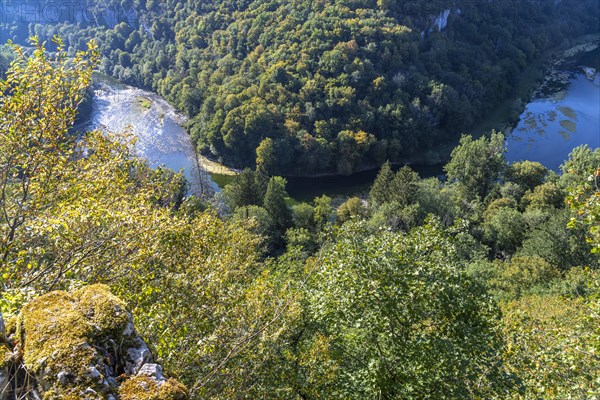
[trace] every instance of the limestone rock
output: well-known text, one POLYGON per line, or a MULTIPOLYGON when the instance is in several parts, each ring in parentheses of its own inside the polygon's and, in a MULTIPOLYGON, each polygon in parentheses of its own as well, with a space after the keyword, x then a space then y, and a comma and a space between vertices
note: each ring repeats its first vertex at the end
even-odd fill
POLYGON ((141 376, 149 376, 153 378, 159 382, 163 382, 167 379, 164 377, 162 367, 158 364, 151 363, 143 364, 143 367, 139 370, 138 375, 141 376))
POLYGON ((124 358, 125 364, 124 372, 128 375, 132 376, 137 374, 144 364, 152 362, 152 356, 150 351, 144 341, 138 338, 131 341, 132 345, 127 351, 124 358))
MULTIPOLYGON (((25 305, 20 311, 16 341, 22 350, 22 364, 9 370, 5 365, 4 359, 13 360, 13 351, 0 339, 0 388, 11 384, 11 379, 18 379, 10 374, 10 370, 26 370, 28 375, 35 378, 25 390, 25 399, 127 399, 138 399, 147 398, 162 400, 187 398, 187 389, 178 382, 164 377, 161 366, 153 363, 152 355, 147 345, 135 330, 132 317, 123 301, 112 294, 106 285, 92 285, 72 292, 56 291, 43 295, 25 305), (131 396, 133 388, 136 393, 144 392, 144 397, 131 396), (125 395, 120 395, 123 386, 125 395)), ((18 395, 2 389, 0 400, 7 400, 18 395)))

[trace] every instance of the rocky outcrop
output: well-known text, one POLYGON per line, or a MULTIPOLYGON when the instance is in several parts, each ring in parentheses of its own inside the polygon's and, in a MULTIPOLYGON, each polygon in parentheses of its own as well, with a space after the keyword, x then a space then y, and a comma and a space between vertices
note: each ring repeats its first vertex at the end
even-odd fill
POLYGON ((15 398, 44 399, 131 399, 178 400, 187 398, 187 389, 175 380, 165 378, 161 367, 153 362, 153 357, 147 345, 135 331, 131 315, 127 310, 125 303, 110 292, 106 285, 92 285, 72 292, 57 291, 41 296, 25 305, 19 315, 16 330, 3 341, 4 333, 0 336, 0 385, 4 384, 0 400, 11 400, 15 398))

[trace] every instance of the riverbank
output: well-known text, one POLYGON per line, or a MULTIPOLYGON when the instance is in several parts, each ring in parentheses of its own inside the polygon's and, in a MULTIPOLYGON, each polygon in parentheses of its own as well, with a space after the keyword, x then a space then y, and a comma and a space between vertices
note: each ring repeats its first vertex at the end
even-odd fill
MULTIPOLYGON (((317 176, 304 177, 294 176, 283 176, 287 181, 286 189, 290 197, 289 204, 295 204, 299 202, 310 202, 315 198, 324 195, 324 194, 334 198, 340 198, 365 195, 369 192, 371 186, 379 171, 380 167, 374 167, 369 169, 354 173, 350 175, 324 174, 317 176)), ((443 163, 431 165, 412 163, 414 164, 407 164, 423 178, 438 177, 444 173, 443 168, 443 163)), ((211 174, 211 179, 219 188, 223 188, 233 180, 235 176, 229 175, 211 174)), ((408 165, 403 163, 398 163, 393 165, 393 169, 397 170, 404 165, 408 165)))
POLYGON ((226 176, 234 176, 242 172, 238 169, 232 168, 218 162, 211 160, 204 156, 198 154, 197 158, 199 164, 203 170, 210 174, 216 174, 226 176))
POLYGON ((508 162, 527 160, 540 162, 549 169, 559 172, 560 166, 568 156, 572 149, 578 146, 586 145, 592 148, 600 147, 600 74, 595 72, 600 68, 600 41, 574 46, 559 54, 549 67, 547 75, 544 80, 532 95, 532 100, 527 104, 516 125, 507 138, 506 145, 507 149, 506 158, 508 162))
POLYGON ((552 76, 559 78, 563 85, 569 82, 567 77, 562 75, 558 69, 568 58, 572 58, 581 53, 591 51, 600 46, 600 34, 585 35, 572 40, 567 44, 562 44, 547 50, 533 63, 524 69, 519 76, 519 81, 514 95, 502 102, 479 124, 470 132, 474 135, 480 136, 489 132, 494 129, 503 132, 507 137, 517 125, 527 103, 543 94, 548 89, 541 89, 552 81, 552 76))
POLYGON ((554 92, 559 92, 567 86, 572 77, 571 71, 565 68, 565 65, 580 54, 595 51, 600 45, 600 34, 598 37, 590 41, 573 46, 560 54, 554 58, 545 76, 544 80, 538 88, 534 90, 531 96, 534 99, 548 94, 554 92))

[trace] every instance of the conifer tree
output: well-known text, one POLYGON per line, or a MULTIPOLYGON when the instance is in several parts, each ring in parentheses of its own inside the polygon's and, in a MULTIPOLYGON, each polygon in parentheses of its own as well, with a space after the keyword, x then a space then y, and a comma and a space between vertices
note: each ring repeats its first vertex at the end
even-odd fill
POLYGON ((403 166, 395 175, 389 185, 388 195, 392 197, 392 200, 397 201, 400 205, 405 206, 412 204, 415 200, 418 187, 419 175, 408 166, 403 166))
POLYGON ((232 211, 240 207, 252 205, 260 205, 262 201, 262 192, 256 178, 256 173, 247 167, 240 174, 235 177, 234 181, 225 188, 224 191, 228 204, 232 211))
POLYGON ((369 194, 371 203, 376 206, 391 201, 389 190, 390 183, 394 177, 389 161, 384 163, 379 172, 372 186, 369 194))
POLYGON ((269 181, 264 199, 264 207, 272 218, 276 230, 282 233, 289 227, 292 217, 290 210, 285 202, 287 195, 285 188, 287 181, 281 177, 272 177, 269 181))

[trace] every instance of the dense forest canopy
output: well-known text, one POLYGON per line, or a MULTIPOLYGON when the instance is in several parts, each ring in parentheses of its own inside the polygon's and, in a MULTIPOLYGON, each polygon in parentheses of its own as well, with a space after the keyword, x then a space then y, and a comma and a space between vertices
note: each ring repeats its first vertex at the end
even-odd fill
MULTIPOLYGON (((252 167, 258 162, 268 163, 271 173, 294 175, 333 171, 344 174, 388 161, 410 160, 417 152, 426 153, 430 162, 443 161, 433 149, 441 142, 454 140, 474 126, 491 109, 514 91, 520 71, 551 47, 598 29, 599 3, 593 0, 406 1, 381 0, 289 1, 274 0, 158 1, 150 0, 97 1, 75 2, 71 10, 62 9, 54 21, 30 21, 27 32, 47 39, 59 33, 72 51, 83 49, 88 38, 95 38, 104 57, 100 69, 124 82, 156 91, 190 117, 189 130, 199 151, 235 167, 252 167)), ((6 24, 5 32, 15 35, 22 27, 6 24)), ((53 15, 48 8, 43 16, 53 15)))
MULTIPOLYGON (((552 47, 598 29, 599 3, 581 0, 540 1, 248 0, 146 0, 53 2, 27 0, 5 9, 0 33, 26 45, 1 50, 0 69, 7 72, 0 89, 0 383, 26 375, 32 383, 49 364, 59 362, 56 350, 37 362, 28 357, 22 317, 29 302, 55 290, 72 291, 96 283, 106 284, 132 311, 137 329, 169 376, 184 382, 192 399, 390 399, 451 398, 480 399, 597 398, 600 394, 597 366, 600 345, 600 149, 575 148, 556 174, 537 162, 506 163, 503 133, 496 132, 477 138, 464 134, 500 101, 513 93, 520 72, 552 47), (199 151, 244 169, 222 192, 207 200, 186 195, 186 178, 165 168, 153 169, 131 154, 131 138, 124 133, 71 132, 95 69, 160 94, 189 116, 189 131, 199 151), (383 164, 367 195, 347 198, 318 197, 309 203, 289 205, 284 174, 343 173, 383 164), (391 162, 409 159, 424 151, 432 161, 445 161, 446 180, 424 178, 407 166, 394 171, 391 162), (442 141, 458 142, 446 161, 432 149, 442 141), (40 41, 25 42, 27 35, 39 35, 40 41), (41 44, 57 33, 63 38, 41 44)), ((112 392, 89 392, 53 375, 38 398, 111 398, 112 392)), ((106 353, 119 352, 123 344, 113 343, 106 353)), ((67 376, 75 373, 68 363, 60 366, 67 376)), ((143 397, 164 399, 147 389, 143 397)))
MULTIPOLYGON (((556 174, 537 162, 505 163, 502 133, 477 138, 462 136, 445 168, 449 180, 422 179, 407 166, 396 172, 385 162, 368 195, 342 201, 323 196, 310 202, 287 207, 284 178, 263 173, 270 165, 261 160, 256 171, 245 169, 213 203, 185 196, 185 181, 181 174, 148 165, 130 154, 130 139, 125 134, 85 133, 76 138, 69 132, 100 55, 93 41, 71 58, 57 38, 55 53, 34 41, 30 51, 15 46, 14 60, 0 86, 0 369, 1 382, 15 382, 24 375, 34 388, 41 371, 61 371, 64 375, 51 374, 38 395, 27 393, 22 398, 68 398, 115 399, 111 389, 102 389, 103 372, 77 369, 77 356, 61 358, 69 344, 54 342, 70 323, 49 324, 43 357, 30 357, 27 334, 23 335, 23 314, 37 298, 56 290, 68 291, 103 282, 133 310, 136 326, 169 376, 186 384, 192 399, 415 399, 430 398, 501 399, 535 399, 596 398, 600 393, 597 364, 600 351, 600 149, 576 147, 556 174), (95 391, 72 383, 70 376, 94 380, 95 391)), ((123 396, 124 383, 117 382, 121 399, 185 400, 187 391, 168 397, 142 385, 136 398, 123 396)), ((109 359, 123 347, 122 342, 96 349, 109 359)), ((82 340, 96 332, 92 326, 74 336, 82 340)), ((42 315, 61 315, 62 309, 47 307, 42 315)), ((74 345, 73 355, 86 351, 81 341, 74 345)), ((81 315, 66 314, 80 325, 81 315)), ((66 291, 49 296, 68 298, 66 291)), ((26 317, 28 328, 37 323, 26 317)), ((104 318, 89 312, 89 319, 104 318)))

